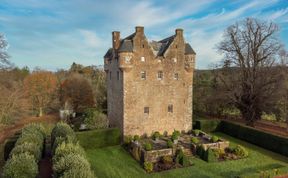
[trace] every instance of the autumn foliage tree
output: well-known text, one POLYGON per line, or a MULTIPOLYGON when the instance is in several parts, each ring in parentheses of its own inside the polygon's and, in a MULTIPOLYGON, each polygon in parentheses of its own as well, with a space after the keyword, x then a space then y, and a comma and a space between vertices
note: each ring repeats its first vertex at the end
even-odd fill
POLYGON ((32 104, 33 108, 38 110, 38 116, 42 116, 44 111, 45 111, 53 99, 53 95, 54 97, 57 87, 57 79, 55 75, 51 72, 43 71, 36 71, 31 74, 24 79, 24 86, 25 94, 29 97, 30 101, 32 104))
POLYGON ((63 107, 67 102, 72 106, 74 111, 79 112, 83 112, 85 108, 93 107, 95 103, 95 101, 92 86, 90 82, 85 78, 82 76, 78 74, 73 74, 65 80, 64 81, 61 85, 60 90, 60 101, 63 107))

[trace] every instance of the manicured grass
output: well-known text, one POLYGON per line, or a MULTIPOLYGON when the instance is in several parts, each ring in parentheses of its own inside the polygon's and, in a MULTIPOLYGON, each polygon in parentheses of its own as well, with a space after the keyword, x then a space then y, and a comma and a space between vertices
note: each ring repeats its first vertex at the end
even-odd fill
POLYGON ((157 173, 147 174, 137 162, 120 146, 116 146, 94 149, 85 149, 92 168, 97 176, 103 178, 142 178, 151 177, 158 178, 162 177, 169 178, 176 177, 187 178, 193 177, 198 178, 213 177, 226 177, 245 176, 257 172, 268 170, 280 169, 283 171, 288 172, 288 158, 261 148, 226 135, 221 133, 214 133, 217 135, 230 141, 232 145, 240 144, 245 147, 246 147, 249 152, 249 157, 245 159, 215 163, 208 163, 197 158, 193 159, 195 164, 194 166, 157 173))
POLYGON ((107 129, 103 129, 95 130, 88 131, 76 132, 77 137, 82 147, 86 149, 93 149, 110 146, 119 145, 121 137, 120 130, 115 128, 111 128, 107 129))

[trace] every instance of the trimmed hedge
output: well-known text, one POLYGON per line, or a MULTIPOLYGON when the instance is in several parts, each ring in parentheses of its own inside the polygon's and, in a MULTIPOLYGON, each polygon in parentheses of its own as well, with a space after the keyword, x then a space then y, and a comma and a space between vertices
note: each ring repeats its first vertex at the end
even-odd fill
POLYGON ((115 128, 110 128, 108 129, 104 129, 87 131, 77 132, 76 135, 78 139, 81 146, 85 149, 92 149, 110 146, 119 145, 121 142, 121 134, 119 129, 115 128))
POLYGON ((222 122, 219 120, 196 120, 195 122, 195 126, 194 124, 193 129, 197 129, 201 130, 205 132, 210 132, 217 131, 219 128, 219 124, 222 122))
POLYGON ((9 158, 10 153, 14 147, 18 138, 18 136, 16 137, 10 138, 5 141, 4 144, 4 159, 6 162, 9 158))
POLYGON ((13 155, 6 163, 3 170, 3 177, 6 178, 34 178, 37 176, 38 172, 38 165, 33 155, 30 155, 30 154, 26 152, 27 153, 16 154, 18 155, 13 155))
POLYGON ((208 132, 219 131, 231 136, 248 142, 269 150, 283 155, 288 157, 288 140, 287 138, 262 131, 246 126, 231 122, 226 121, 210 120, 198 120, 196 121, 195 122, 195 128, 193 129, 199 129, 208 132))
POLYGON ((231 136, 238 138, 242 140, 246 141, 264 148, 286 156, 288 156, 288 140, 287 138, 275 135, 262 131, 257 130, 250 127, 248 127, 225 121, 222 121, 220 125, 220 131, 231 136))

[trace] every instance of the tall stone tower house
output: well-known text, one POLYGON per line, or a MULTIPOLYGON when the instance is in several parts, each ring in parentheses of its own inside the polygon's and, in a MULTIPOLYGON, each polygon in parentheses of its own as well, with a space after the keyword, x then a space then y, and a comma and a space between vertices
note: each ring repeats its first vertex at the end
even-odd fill
POLYGON ((174 129, 181 131, 187 131, 192 129, 192 97, 193 75, 196 54, 189 44, 185 42, 182 29, 176 29, 175 34, 163 40, 148 42, 144 32, 144 27, 136 27, 136 32, 123 39, 120 39, 120 32, 116 31, 112 32, 112 41, 113 47, 108 50, 104 57, 104 68, 107 74, 108 106, 108 118, 111 126, 119 127, 124 135, 140 135, 147 134, 149 135, 155 131, 172 133, 174 129))

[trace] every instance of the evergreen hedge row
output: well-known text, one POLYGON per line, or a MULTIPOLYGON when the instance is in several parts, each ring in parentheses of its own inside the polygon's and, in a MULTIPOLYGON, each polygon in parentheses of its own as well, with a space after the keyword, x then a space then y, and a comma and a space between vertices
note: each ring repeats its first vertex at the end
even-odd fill
POLYGON ((52 140, 53 144, 53 169, 54 177, 59 178, 71 178, 75 177, 88 178, 95 178, 94 174, 91 170, 90 165, 86 157, 85 152, 82 147, 78 144, 75 133, 69 125, 60 121, 53 129, 51 135, 52 140))
MULTIPOLYGON (((42 157, 44 141, 45 141, 45 130, 43 126, 39 124, 30 124, 22 129, 21 136, 16 140, 15 146, 9 154, 9 158, 4 167, 3 172, 3 177, 6 178, 35 178, 38 173, 38 163, 42 157)), ((10 143, 8 148, 10 149, 14 142, 10 143)), ((5 146, 6 148, 7 142, 5 146)))
POLYGON ((261 147, 286 156, 288 156, 288 140, 287 138, 276 135, 262 131, 257 130, 253 128, 225 121, 222 121, 220 125, 220 131, 231 136, 238 138, 261 147))
POLYGON ((239 139, 243 140, 261 147, 277 153, 281 154, 285 156, 288 156, 288 139, 284 137, 276 135, 263 131, 258 130, 250 127, 227 121, 210 120, 206 120, 202 119, 204 120, 197 120, 193 122, 195 122, 194 129, 198 129, 202 130, 206 132, 211 132, 218 131, 239 139))

